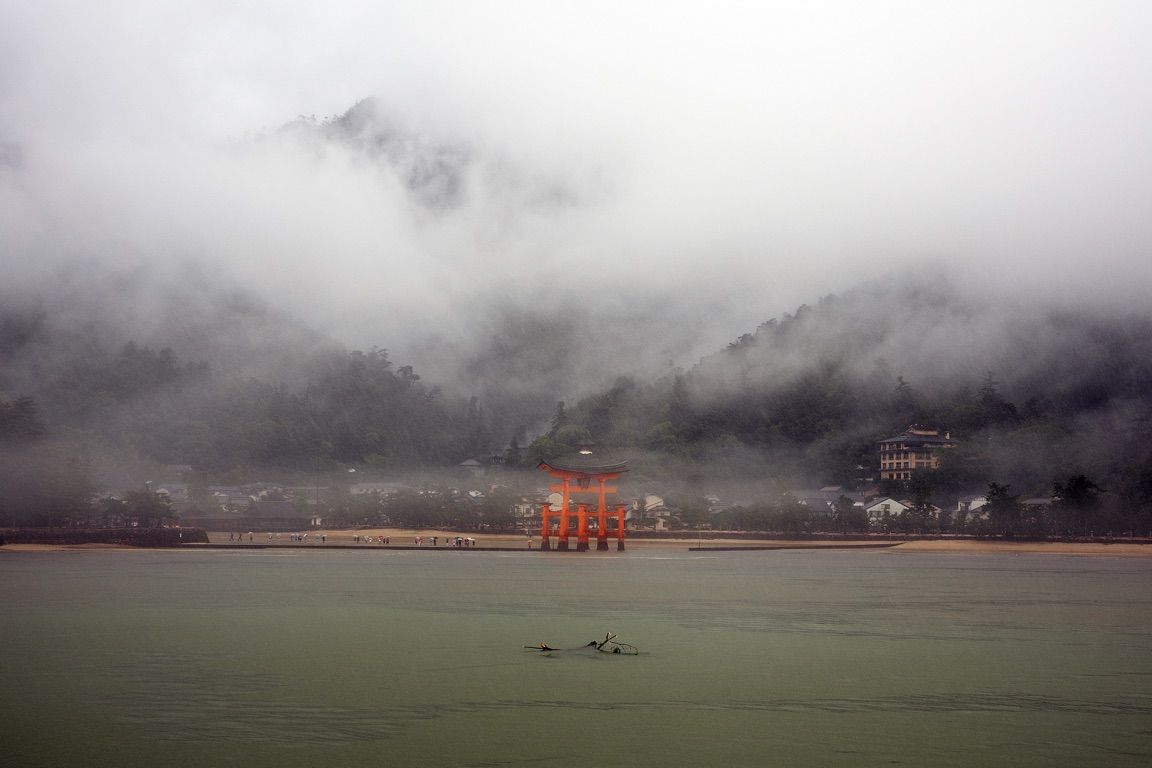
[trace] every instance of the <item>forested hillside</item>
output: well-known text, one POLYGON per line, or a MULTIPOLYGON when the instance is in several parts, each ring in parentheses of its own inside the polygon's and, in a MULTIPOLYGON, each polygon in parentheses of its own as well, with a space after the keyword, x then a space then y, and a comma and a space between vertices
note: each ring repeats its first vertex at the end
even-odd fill
MULTIPOLYGON (((622 378, 608 390, 566 409, 557 428, 531 446, 534 454, 554 452, 583 437, 635 451, 644 466, 663 466, 699 478, 777 477, 790 487, 859 486, 877 478, 876 442, 916 422, 937 426, 960 441, 939 471, 926 479, 939 497, 1002 482, 1022 494, 1049 495, 1055 483, 1082 473, 1116 496, 1145 504, 1152 498, 1152 323, 1145 317, 1094 314, 1067 309, 1012 307, 962 299, 950 285, 909 282, 863 287, 765 323, 690 369, 649 384, 622 378)), ((910 493, 908 487, 888 487, 891 493, 910 493)))
MULTIPOLYGON (((325 472, 345 465, 385 475, 414 468, 450 468, 469 457, 497 455, 526 466, 590 439, 632 461, 631 482, 674 493, 771 480, 780 487, 865 486, 877 480, 876 441, 918 422, 949 431, 960 445, 946 453, 941 469, 910 485, 889 484, 888 493, 945 496, 1004 484, 1016 494, 1042 495, 1075 477, 1085 478, 1119 504, 1147 507, 1152 499, 1152 323, 1146 318, 1003 306, 964 299, 946 283, 909 282, 866 286, 766 322, 690 368, 648 382, 621 376, 612 387, 565 407, 559 385, 523 394, 531 413, 487 415, 484 399, 462 393, 445 394, 408 365, 395 365, 383 350, 349 351, 278 320, 278 314, 249 304, 227 316, 228 338, 176 337, 181 347, 204 355, 191 358, 159 343, 164 333, 152 330, 145 343, 59 324, 49 314, 8 311, 0 324, 2 414, 0 420, 9 508, 33 509, 57 492, 66 506, 96 487, 159 465, 186 465, 214 477, 245 478, 264 472, 325 472), (542 435, 524 431, 528 421, 541 424, 542 435), (279 338, 264 332, 275 324, 279 338)), ((508 387, 517 391, 525 386, 510 368, 508 387)), ((203 324, 205 315, 188 314, 188 325, 203 324)))

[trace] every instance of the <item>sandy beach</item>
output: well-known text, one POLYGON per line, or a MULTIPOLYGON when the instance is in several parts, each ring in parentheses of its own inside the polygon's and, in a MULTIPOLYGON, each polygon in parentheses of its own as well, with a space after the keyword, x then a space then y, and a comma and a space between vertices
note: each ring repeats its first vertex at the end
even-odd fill
MULTIPOLYGON (((311 531, 304 543, 318 547, 328 545, 400 546, 409 547, 416 546, 419 537, 421 547, 444 549, 458 536, 474 539, 476 547, 496 547, 506 549, 538 549, 541 543, 538 536, 529 537, 521 533, 463 533, 431 529, 419 529, 374 528, 370 529, 311 531), (383 544, 382 539, 388 539, 388 544, 383 544), (322 544, 321 535, 327 538, 322 544), (358 534, 360 541, 354 540, 358 534)), ((757 548, 808 548, 827 547, 844 548, 856 546, 875 547, 881 541, 848 541, 822 540, 804 541, 777 539, 702 538, 688 534, 679 538, 646 538, 625 536, 626 550, 683 550, 690 547, 757 548)), ((270 542, 267 532, 253 532, 250 540, 247 533, 239 540, 230 543, 257 544, 293 544, 289 533, 274 534, 270 542)), ((209 541, 214 544, 229 544, 229 532, 209 532, 209 541)), ((610 551, 616 550, 616 537, 609 537, 610 551)), ((575 548, 576 538, 573 534, 570 540, 570 547, 575 548)), ((592 536, 591 545, 595 547, 596 539, 592 536)), ((557 542, 553 536, 552 546, 557 542)))
MULTIPOLYGON (((917 552, 984 554, 1049 554, 1097 556, 1152 557, 1152 544, 1129 542, 1106 543, 1096 542, 1065 542, 939 539, 889 542, 883 539, 850 541, 828 540, 698 538, 687 536, 681 538, 626 538, 627 551, 714 549, 718 551, 779 549, 856 548, 889 553, 917 552)), ((419 536, 421 547, 433 549, 432 538, 436 539, 435 549, 448 549, 446 543, 462 533, 430 529, 372 528, 374 529, 311 531, 303 545, 319 548, 333 545, 375 547, 414 547, 419 536)), ((539 550, 539 538, 516 534, 471 533, 467 535, 475 541, 475 546, 505 549, 539 550)), ((87 544, 10 544, 0 547, 0 552, 82 551, 140 549, 124 545, 91 543, 87 544)), ((250 542, 248 535, 230 542, 228 532, 208 532, 211 545, 244 544, 301 546, 286 533, 276 534, 269 540, 268 533, 253 531, 250 542)), ((616 550, 616 539, 609 539, 610 552, 616 550)))
POLYGON ((1114 543, 1086 542, 1049 542, 1043 541, 1019 542, 992 540, 925 540, 901 543, 895 550, 909 552, 944 552, 967 553, 1034 554, 1091 555, 1124 556, 1152 556, 1152 544, 1120 542, 1114 543))
MULTIPOLYGON (((1120 542, 1116 543, 1081 542, 1020 542, 993 540, 963 540, 945 539, 890 542, 879 538, 864 540, 828 540, 701 538, 689 534, 679 538, 650 538, 626 537, 627 550, 682 550, 690 548, 756 549, 875 548, 879 544, 895 544, 875 551, 893 552, 936 552, 1016 554, 1029 553, 1127 556, 1152 556, 1152 544, 1120 542)), ((320 547, 320 533, 326 534, 328 544, 355 545, 354 536, 359 535, 363 544, 366 537, 371 537, 375 546, 383 536, 394 546, 414 546, 419 536, 423 546, 432 548, 431 539, 436 536, 438 548, 445 548, 445 541, 465 534, 431 529, 374 528, 357 530, 337 530, 309 533, 308 542, 320 547)), ((476 546, 521 549, 539 549, 539 538, 516 534, 495 534, 473 533, 467 535, 476 540, 476 546)), ((228 532, 209 532, 209 539, 214 544, 228 542, 228 532)), ((268 533, 253 532, 252 543, 268 544, 268 533)), ((281 534, 279 539, 273 538, 273 543, 291 543, 288 534, 281 534)), ((616 541, 609 538, 610 551, 615 551, 616 541)), ((249 543, 246 535, 242 543, 249 543)), ((575 546, 575 536, 570 541, 575 546)))

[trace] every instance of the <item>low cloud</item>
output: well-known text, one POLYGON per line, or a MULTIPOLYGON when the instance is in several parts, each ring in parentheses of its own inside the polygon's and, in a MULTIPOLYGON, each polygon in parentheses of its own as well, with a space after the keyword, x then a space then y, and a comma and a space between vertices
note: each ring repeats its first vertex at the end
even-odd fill
MULTIPOLYGON (((214 308, 189 294, 247 293, 284 318, 297 318, 342 344, 381 347, 464 389, 489 390, 509 371, 540 369, 539 378, 572 398, 620 372, 656 374, 694 360, 769 318, 865 280, 937 263, 967 292, 997 302, 1141 308, 1152 293, 1146 255, 1152 243, 1149 54, 1140 34, 1152 18, 1144 3, 889 3, 747 8, 741 4, 552 8, 510 1, 463 9, 452 3, 285 5, 273 17, 255 2, 191 7, 126 1, 110 9, 52 0, 0 11, 0 235, 6 274, 0 297, 7 307, 38 304, 60 324, 96 316, 125 335, 161 336, 214 308)), ((944 334, 940 349, 963 342, 944 334)))

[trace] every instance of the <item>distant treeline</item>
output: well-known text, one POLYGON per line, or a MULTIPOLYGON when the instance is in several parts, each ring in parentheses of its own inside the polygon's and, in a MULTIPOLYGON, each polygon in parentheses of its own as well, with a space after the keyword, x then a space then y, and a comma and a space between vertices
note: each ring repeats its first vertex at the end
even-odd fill
MULTIPOLYGON (((558 403, 549 430, 527 447, 529 460, 564 452, 589 439, 637 458, 635 470, 671 479, 660 485, 686 492, 750 478, 775 478, 786 490, 837 485, 850 489, 876 487, 881 494, 947 508, 955 505, 957 495, 985 493, 993 482, 1025 498, 1062 496, 1080 477, 1099 497, 1097 527, 1124 528, 1149 513, 1152 502, 1152 322, 1143 318, 1052 312, 1030 315, 965 304, 950 293, 906 286, 856 291, 767 323, 690 369, 649 383, 622 377, 611 387, 568 408, 558 403), (960 445, 943 453, 940 468, 905 481, 880 482, 876 441, 897 434, 915 422, 950 432, 960 445)), ((733 527, 768 527, 776 531, 827 523, 803 519, 805 511, 765 500, 764 505, 734 513, 733 527)), ((1058 505, 1040 519, 1005 510, 992 528, 1074 533, 1058 505)), ((945 519, 937 528, 968 530, 979 523, 945 519)), ((919 521, 896 521, 894 526, 923 528, 919 521)))
POLYGON ((1078 539, 1107 536, 1152 537, 1152 508, 1124 504, 1117 497, 1106 494, 1086 477, 1079 475, 1055 484, 1052 498, 1042 503, 1027 503, 1006 486, 992 482, 986 492, 987 503, 972 511, 937 506, 932 503, 930 483, 919 483, 909 508, 871 518, 846 495, 827 507, 810 507, 787 495, 776 500, 729 507, 710 516, 708 524, 713 529, 741 531, 768 531, 786 534, 826 533, 879 533, 964 535, 1078 539))
MULTIPOLYGON (((958 493, 982 493, 994 482, 1021 496, 1055 496, 1076 477, 1090 484, 1103 525, 1122 528, 1152 508, 1152 323, 1148 319, 1058 312, 1019 313, 961 301, 950 289, 919 286, 862 288, 766 323, 690 369, 647 381, 622 376, 601 392, 539 414, 539 397, 525 398, 520 411, 502 402, 496 423, 480 399, 446 396, 409 366, 395 367, 385 352, 309 348, 288 376, 251 369, 242 374, 144 345, 74 345, 67 355, 51 355, 53 338, 10 318, 0 322, 0 348, 9 362, 0 371, 0 519, 33 522, 48 515, 81 519, 86 512, 124 517, 124 509, 101 510, 93 498, 109 456, 144 465, 187 465, 200 477, 240 478, 270 471, 323 473, 353 467, 388 473, 419 467, 451 468, 469 457, 528 467, 591 440, 631 462, 630 482, 663 493, 697 496, 724 483, 773 478, 787 488, 839 485, 853 490, 877 481, 876 442, 918 422, 949 431, 960 445, 944 453, 941 467, 906 482, 880 483, 881 494, 949 509, 958 493), (527 434, 528 424, 548 424, 543 434, 527 434)), ((728 526, 788 528, 825 526, 771 497, 726 513, 728 526)), ((409 499, 404 513, 398 506, 378 513, 396 520, 403 514, 431 522, 460 514, 454 507, 438 508, 427 498, 409 499)), ((1060 514, 1037 520, 1008 511, 998 517, 1000 528, 1057 532, 1071 530, 1060 514)), ((975 523, 941 518, 941 530, 967 530, 975 523)), ((686 503, 685 525, 705 524, 686 503)), ((916 519, 894 525, 922 528, 916 519)))

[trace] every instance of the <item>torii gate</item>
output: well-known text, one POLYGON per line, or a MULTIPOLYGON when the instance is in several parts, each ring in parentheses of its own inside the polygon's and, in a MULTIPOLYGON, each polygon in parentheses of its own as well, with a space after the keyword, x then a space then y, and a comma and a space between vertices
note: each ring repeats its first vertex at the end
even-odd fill
MULTIPOLYGON (((578 454, 553 461, 541 461, 537 466, 560 481, 549 486, 549 490, 562 494, 556 550, 568 551, 571 522, 571 500, 572 495, 593 494, 597 495, 597 550, 608 551, 608 517, 607 494, 617 492, 617 487, 607 485, 627 470, 625 462, 596 465, 591 462, 591 448, 583 445, 578 454)), ((580 502, 577 506, 577 551, 587 551, 589 547, 588 504, 580 502)), ((553 511, 546 501, 541 507, 541 550, 551 550, 551 517, 553 511)), ((617 519, 617 551, 624 551, 625 521, 625 504, 617 504, 614 511, 617 519)))

